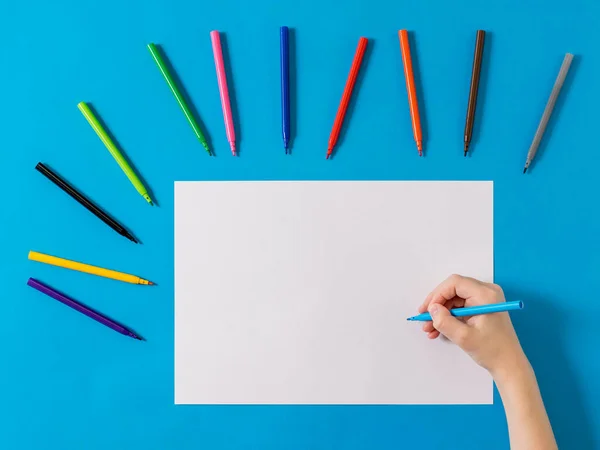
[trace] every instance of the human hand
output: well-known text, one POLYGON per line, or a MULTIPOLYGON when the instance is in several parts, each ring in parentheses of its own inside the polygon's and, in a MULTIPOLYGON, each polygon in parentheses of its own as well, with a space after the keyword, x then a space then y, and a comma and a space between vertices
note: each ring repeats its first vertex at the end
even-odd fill
POLYGON ((504 312, 474 316, 459 319, 450 314, 449 309, 460 307, 467 307, 505 302, 504 293, 498 285, 482 282, 474 279, 456 275, 452 275, 431 292, 419 308, 420 313, 430 311, 433 321, 424 323, 423 329, 430 339, 435 339, 441 334, 460 347, 475 360, 478 364, 488 370, 494 378, 518 364, 526 360, 508 313, 504 312))

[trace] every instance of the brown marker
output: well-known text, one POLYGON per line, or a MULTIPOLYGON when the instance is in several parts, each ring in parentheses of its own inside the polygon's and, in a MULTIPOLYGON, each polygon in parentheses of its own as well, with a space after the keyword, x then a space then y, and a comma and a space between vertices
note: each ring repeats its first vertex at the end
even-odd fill
POLYGON ((469 97, 464 138, 464 156, 467 156, 469 146, 471 141, 475 116, 476 107, 482 60, 485 36, 485 31, 481 30, 477 30, 475 52, 472 72, 469 97))

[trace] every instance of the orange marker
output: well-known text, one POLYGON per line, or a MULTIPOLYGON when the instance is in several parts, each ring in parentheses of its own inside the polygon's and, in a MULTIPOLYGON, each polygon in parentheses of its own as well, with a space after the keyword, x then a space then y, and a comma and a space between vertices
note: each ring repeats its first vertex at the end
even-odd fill
POLYGON ((414 137, 419 152, 419 156, 422 156, 423 147, 422 143, 423 141, 420 120, 417 97, 410 51, 409 39, 407 30, 402 30, 398 31, 399 37, 405 77, 410 110, 414 137))

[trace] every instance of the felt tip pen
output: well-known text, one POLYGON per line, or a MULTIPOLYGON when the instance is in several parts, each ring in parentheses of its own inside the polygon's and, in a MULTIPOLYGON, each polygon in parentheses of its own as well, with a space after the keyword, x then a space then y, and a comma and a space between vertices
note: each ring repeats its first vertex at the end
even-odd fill
MULTIPOLYGON (((462 317, 503 312, 519 310, 524 309, 524 303, 521 301, 513 301, 494 304, 490 304, 478 306, 451 309, 450 312, 453 317, 462 317)), ((426 312, 406 319, 409 321, 431 321, 432 319, 430 313, 426 312)))

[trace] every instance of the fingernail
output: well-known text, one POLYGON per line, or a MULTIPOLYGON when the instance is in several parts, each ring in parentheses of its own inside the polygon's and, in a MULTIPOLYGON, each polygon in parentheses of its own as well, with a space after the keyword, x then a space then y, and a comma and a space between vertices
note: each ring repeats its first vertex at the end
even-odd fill
POLYGON ((439 309, 437 305, 432 305, 434 306, 431 306, 429 311, 430 313, 430 315, 434 316, 438 313, 439 309))

